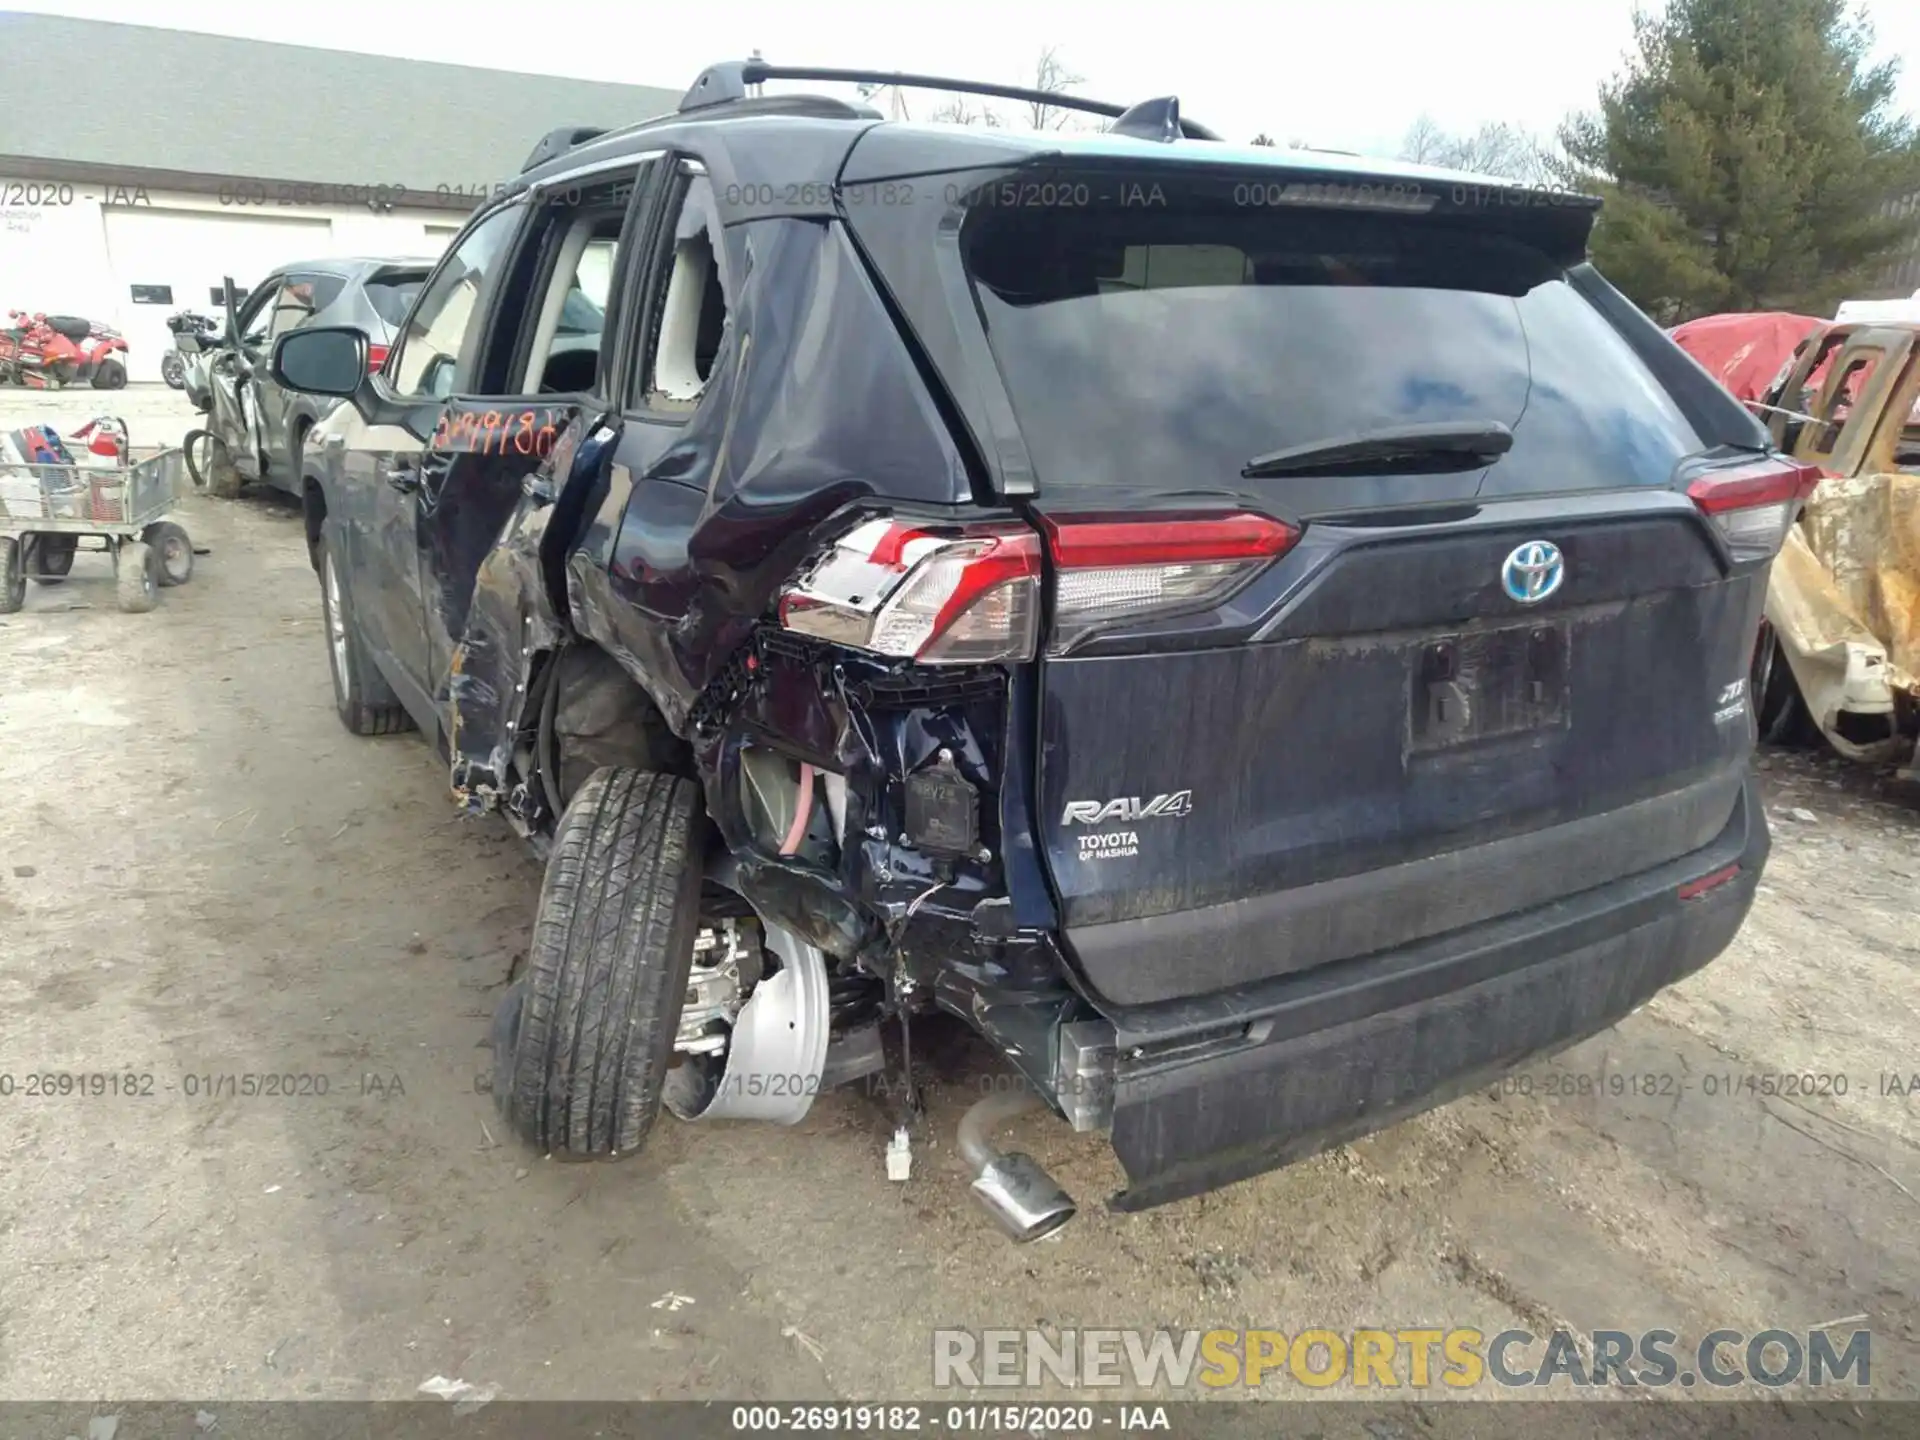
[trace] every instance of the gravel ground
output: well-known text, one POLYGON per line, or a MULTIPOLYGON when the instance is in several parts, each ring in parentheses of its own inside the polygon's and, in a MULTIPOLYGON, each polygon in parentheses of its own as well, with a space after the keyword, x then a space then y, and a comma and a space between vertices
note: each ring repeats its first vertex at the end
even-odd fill
MULTIPOLYGON (((624 1166, 556 1167, 509 1142, 477 1084, 492 1003, 526 941, 540 870, 500 823, 455 818, 442 769, 416 737, 356 740, 333 717, 314 582, 291 505, 266 497, 185 504, 182 519, 209 554, 152 615, 119 614, 99 556, 0 625, 0 1071, 151 1075, 153 1094, 0 1098, 0 1398, 405 1398, 434 1374, 495 1386, 501 1398, 793 1398, 930 1394, 934 1326, 1440 1326, 1795 1330, 1860 1316, 1873 1333, 1873 1397, 1920 1397, 1920 1097, 1888 1092, 1885 1076, 1920 1072, 1920 811, 1881 778, 1808 753, 1762 757, 1777 848, 1750 922, 1723 959, 1599 1038, 1525 1076, 1532 1094, 1477 1095, 1363 1142, 1211 1196, 1126 1218, 1093 1203, 1121 1182, 1104 1144, 1039 1118, 1014 1133, 1083 1203, 1082 1218, 1054 1241, 1020 1249, 1002 1243, 967 1198, 950 1130, 991 1060, 962 1032, 936 1037, 931 1136, 905 1186, 884 1179, 885 1116, 873 1099, 834 1092, 796 1129, 662 1125, 645 1155, 624 1166), (1846 1094, 1705 1093, 1704 1076, 1845 1075, 1846 1094), (326 1094, 208 1098, 209 1076, 323 1076, 326 1094), (1549 1086, 1599 1071, 1670 1078, 1646 1094, 1547 1096, 1549 1086)), ((135 388, 118 397, 142 444, 187 428, 184 401, 135 388)), ((98 396, 0 400, 0 424, 93 414, 98 396)))

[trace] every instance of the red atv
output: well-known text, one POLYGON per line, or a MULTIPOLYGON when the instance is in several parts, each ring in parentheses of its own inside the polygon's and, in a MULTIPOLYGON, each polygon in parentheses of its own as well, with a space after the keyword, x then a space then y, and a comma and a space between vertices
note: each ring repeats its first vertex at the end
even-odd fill
POLYGON ((85 382, 98 389, 119 389, 127 383, 125 356, 128 347, 124 337, 110 327, 75 316, 34 314, 10 310, 8 327, 0 331, 0 381, 45 390, 85 382))

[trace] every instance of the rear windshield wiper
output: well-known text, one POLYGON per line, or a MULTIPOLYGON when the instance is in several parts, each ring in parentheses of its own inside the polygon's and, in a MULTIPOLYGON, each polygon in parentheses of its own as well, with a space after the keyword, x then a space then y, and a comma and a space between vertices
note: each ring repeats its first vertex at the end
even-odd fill
POLYGON ((1392 473, 1435 473, 1473 469, 1494 463, 1513 446, 1514 436, 1509 426, 1496 421, 1462 421, 1382 428, 1278 450, 1250 460, 1239 474, 1248 479, 1293 475, 1322 475, 1352 471, 1369 474, 1392 473))

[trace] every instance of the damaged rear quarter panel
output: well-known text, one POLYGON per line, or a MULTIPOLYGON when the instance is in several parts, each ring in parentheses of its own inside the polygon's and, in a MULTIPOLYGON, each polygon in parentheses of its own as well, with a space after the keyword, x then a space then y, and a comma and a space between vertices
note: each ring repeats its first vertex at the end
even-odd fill
POLYGON ((867 502, 898 502, 927 511, 969 503, 973 492, 966 465, 847 233, 839 222, 766 218, 726 228, 722 268, 729 309, 727 327, 703 394, 692 413, 633 412, 626 417, 601 502, 568 568, 575 624, 627 666, 684 738, 693 704, 772 606, 778 590, 849 508, 867 502))

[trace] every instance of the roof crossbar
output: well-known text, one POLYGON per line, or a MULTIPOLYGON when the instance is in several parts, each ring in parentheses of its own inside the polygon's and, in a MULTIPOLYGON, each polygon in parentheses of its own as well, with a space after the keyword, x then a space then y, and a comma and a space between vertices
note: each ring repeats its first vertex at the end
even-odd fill
MULTIPOLYGON (((1131 115, 1129 107, 1068 94, 947 77, 872 70, 777 65, 758 59, 718 63, 703 71, 677 107, 684 113, 749 98, 754 87, 769 79, 804 80, 949 91, 1039 104, 1117 119, 1131 115)), ((1171 116, 1186 139, 1219 140, 1218 134, 1194 121, 1178 116, 1177 101, 1171 116)))

